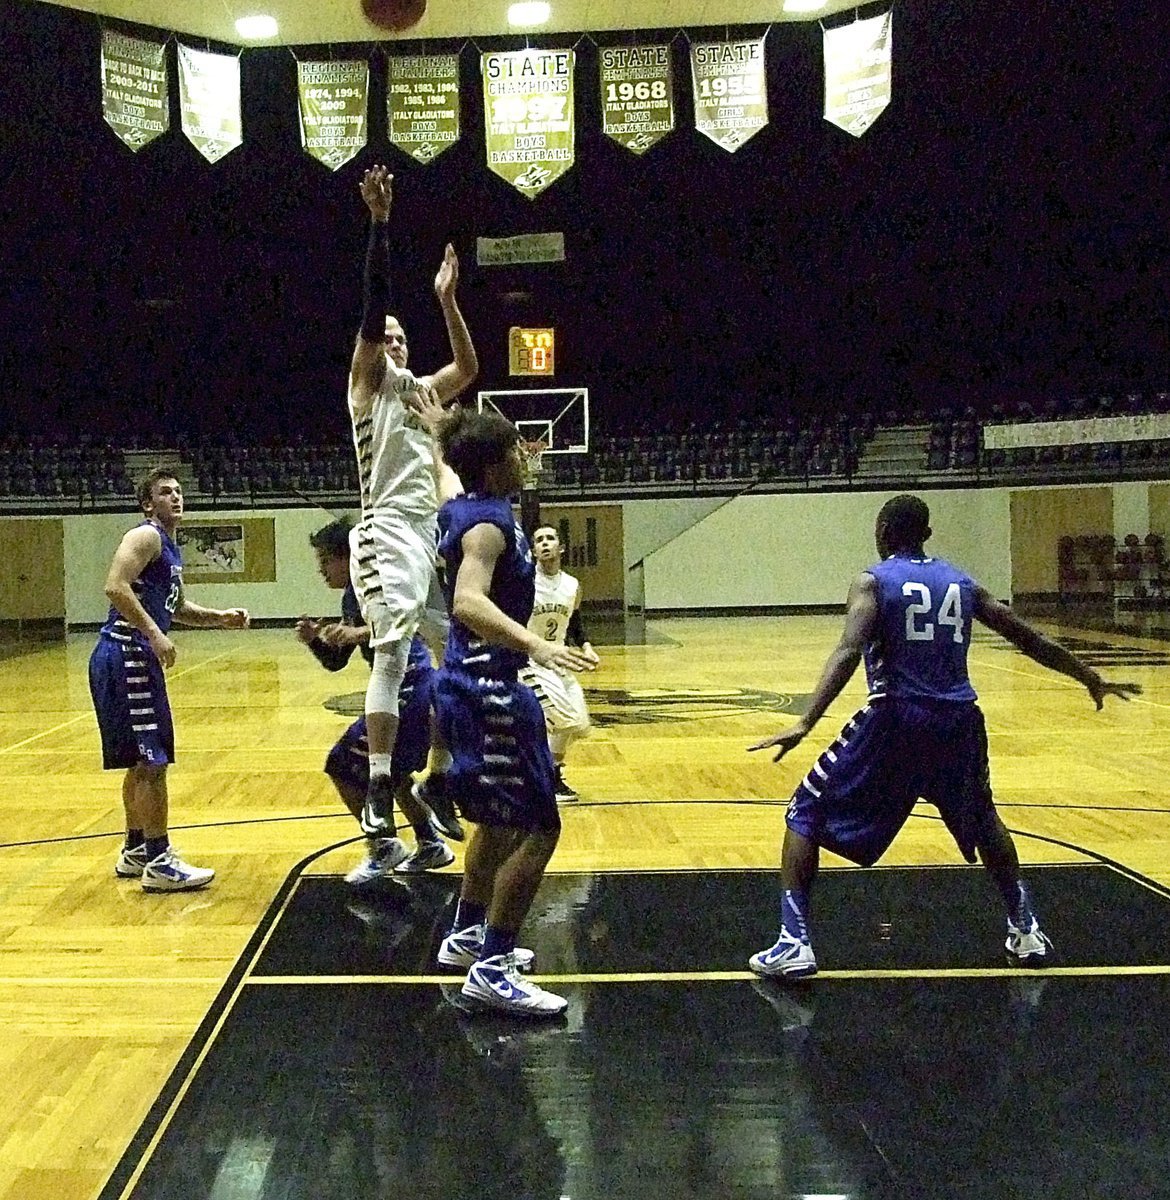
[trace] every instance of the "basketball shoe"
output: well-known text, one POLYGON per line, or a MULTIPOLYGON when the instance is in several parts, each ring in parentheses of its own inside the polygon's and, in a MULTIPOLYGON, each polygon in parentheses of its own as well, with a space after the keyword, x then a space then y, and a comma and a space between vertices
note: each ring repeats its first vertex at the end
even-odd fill
POLYGON ((796 937, 782 927, 777 942, 767 949, 759 952, 749 959, 749 968, 758 975, 768 977, 805 978, 817 973, 817 963, 810 944, 807 940, 796 937))
POLYGON ((544 989, 522 976, 515 954, 506 954, 479 961, 471 966, 461 992, 463 997, 477 1006, 528 1018, 547 1018, 561 1016, 568 1006, 568 1000, 544 989))

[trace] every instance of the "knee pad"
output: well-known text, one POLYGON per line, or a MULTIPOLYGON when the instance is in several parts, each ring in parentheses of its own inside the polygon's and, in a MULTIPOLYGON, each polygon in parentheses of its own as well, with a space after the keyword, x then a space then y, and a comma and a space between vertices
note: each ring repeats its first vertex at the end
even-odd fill
POLYGON ((397 715, 399 690, 406 671, 409 649, 408 639, 400 639, 395 642, 376 649, 366 694, 366 713, 383 713, 397 715))

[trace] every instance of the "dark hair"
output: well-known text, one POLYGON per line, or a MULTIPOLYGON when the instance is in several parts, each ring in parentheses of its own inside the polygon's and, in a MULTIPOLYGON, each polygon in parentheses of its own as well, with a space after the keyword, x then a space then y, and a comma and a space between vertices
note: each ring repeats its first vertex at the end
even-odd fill
POLYGON ((146 505, 152 502, 154 485, 163 480, 178 479, 173 469, 162 467, 158 467, 151 471, 138 482, 136 489, 136 497, 140 508, 145 511, 146 505))
POLYGON ((516 427, 499 413, 462 408, 455 411, 440 426, 438 438, 445 461, 456 473, 467 491, 482 491, 486 485, 486 476, 489 468, 504 461, 508 453, 519 440, 520 435, 516 427))
POLYGON ((350 553, 349 537, 352 526, 348 520, 339 518, 319 529, 310 535, 309 541, 313 549, 325 551, 329 557, 337 558, 348 557, 350 553))
POLYGON ((925 502, 913 495, 904 494, 895 497, 885 503, 878 514, 877 523, 885 528, 885 540, 892 549, 917 549, 930 537, 929 509, 925 502))
POLYGON ((543 522, 533 528, 532 533, 533 539, 536 533, 543 529, 547 529, 554 533, 559 545, 561 541, 560 533, 556 526, 549 522, 543 522))

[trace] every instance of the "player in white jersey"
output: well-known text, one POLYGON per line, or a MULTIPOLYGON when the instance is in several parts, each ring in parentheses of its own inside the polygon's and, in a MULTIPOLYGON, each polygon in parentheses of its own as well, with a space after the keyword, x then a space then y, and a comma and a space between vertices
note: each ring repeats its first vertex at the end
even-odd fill
MULTIPOLYGON (((579 580, 561 569, 563 550, 556 528, 545 525, 534 530, 532 541, 537 564, 534 607, 528 625, 529 630, 546 641, 565 646, 566 641, 578 646, 587 660, 596 667, 599 658, 584 633, 579 612, 581 593, 579 580)), ((564 802, 578 799, 578 794, 564 781, 563 766, 570 744, 588 733, 591 726, 583 689, 576 678, 553 668, 542 667, 530 660, 519 676, 536 693, 544 712, 549 741, 556 769, 555 782, 557 800, 564 802)))
POLYGON ((398 692, 405 672, 411 638, 428 611, 443 612, 435 571, 436 517, 437 503, 433 438, 418 416, 422 393, 431 392, 444 405, 470 384, 479 370, 476 354, 455 297, 459 261, 449 243, 434 284, 447 329, 454 360, 432 374, 416 377, 408 368, 408 346, 402 325, 390 313, 388 222, 392 199, 392 177, 382 165, 366 170, 359 190, 372 216, 364 278, 362 323, 352 359, 348 397, 360 483, 362 515, 351 536, 351 577, 364 619, 370 627, 374 660, 365 706, 370 755, 370 784, 361 824, 368 837, 381 835, 392 807, 391 751, 397 731, 398 692))

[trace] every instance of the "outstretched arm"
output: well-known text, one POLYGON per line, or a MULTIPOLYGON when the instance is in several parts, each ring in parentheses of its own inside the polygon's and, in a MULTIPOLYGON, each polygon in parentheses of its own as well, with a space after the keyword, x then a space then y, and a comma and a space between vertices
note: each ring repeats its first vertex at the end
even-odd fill
POLYGON ((1058 643, 1048 638, 1018 617, 1005 605, 996 599, 981 586, 975 588, 976 603, 974 617, 997 632, 1038 664, 1071 677, 1087 689, 1098 710, 1102 709, 1105 696, 1112 695, 1127 701, 1131 695, 1140 694, 1142 689, 1136 682, 1115 683, 1104 680, 1097 671, 1058 643))
POLYGON ((875 578, 866 572, 856 577, 849 592, 845 625, 840 641, 827 660, 810 701, 807 713, 792 726, 748 749, 753 750, 779 747, 773 761, 779 761, 790 750, 800 743, 836 698, 854 673, 867 645, 876 631, 879 613, 875 578))
POLYGON ((454 360, 436 372, 428 379, 444 404, 464 390, 477 376, 479 366, 477 356, 466 324, 456 300, 456 289, 458 281, 458 260, 453 246, 449 243, 445 249, 444 258, 435 279, 435 291, 441 305, 454 360))
POLYGON ((223 610, 208 608, 189 602, 183 593, 173 615, 174 622, 187 626, 201 628, 245 629, 250 626, 250 616, 247 610, 242 608, 235 608, 223 610))
POLYGON ((367 402, 381 387, 385 371, 385 324, 390 305, 388 220, 392 199, 392 177, 384 166, 375 166, 365 172, 359 188, 371 218, 363 278, 363 309, 361 326, 355 347, 351 368, 351 392, 359 402, 367 402))

